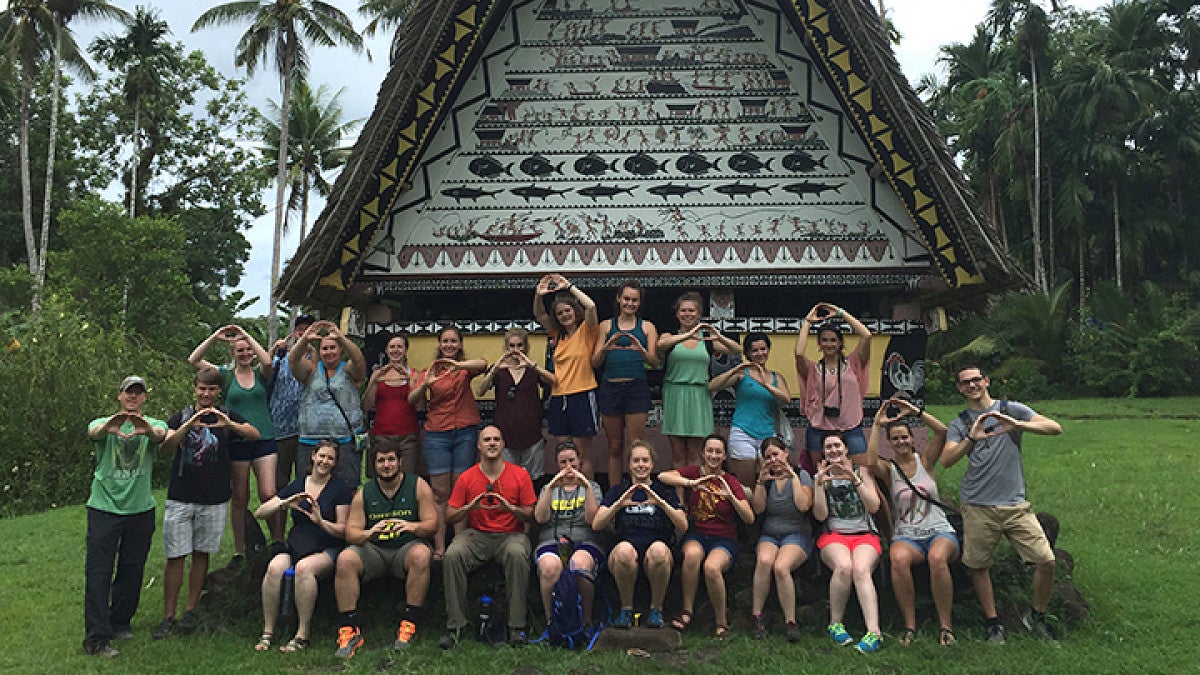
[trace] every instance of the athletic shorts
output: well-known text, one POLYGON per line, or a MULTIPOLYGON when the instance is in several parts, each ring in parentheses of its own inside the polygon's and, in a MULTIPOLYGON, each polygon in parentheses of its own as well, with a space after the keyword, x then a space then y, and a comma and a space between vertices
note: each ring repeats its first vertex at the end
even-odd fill
POLYGON ((196 552, 213 554, 220 550, 228 508, 228 502, 217 504, 196 504, 167 499, 164 507, 163 540, 165 554, 168 559, 179 558, 196 552))
POLYGON ((232 461, 250 462, 276 453, 275 439, 263 439, 252 441, 234 439, 230 443, 230 457, 232 461))
POLYGON ((598 392, 598 406, 602 416, 616 416, 647 413, 651 407, 651 401, 648 381, 643 378, 637 378, 625 381, 614 381, 604 380, 599 383, 598 392))
POLYGON ((728 447, 730 459, 739 460, 753 460, 758 458, 760 450, 762 439, 755 439, 742 429, 736 426, 730 428, 728 447))
POLYGON ((871 533, 845 534, 825 532, 819 536, 816 543, 818 549, 823 549, 830 545, 841 544, 851 551, 860 546, 871 546, 878 554, 882 555, 882 548, 879 537, 875 534, 871 533))
POLYGON ((429 549, 429 544, 422 540, 414 540, 397 549, 380 547, 370 542, 360 545, 349 546, 344 550, 355 552, 363 563, 363 573, 360 580, 365 583, 374 579, 389 576, 401 579, 406 578, 405 561, 410 551, 416 546, 423 546, 429 549))
MULTIPOLYGON (((574 551, 582 550, 587 552, 593 558, 594 564, 594 570, 597 571, 602 567, 605 561, 605 555, 598 547, 593 544, 587 543, 574 544, 574 551)), ((535 552, 534 557, 535 563, 546 555, 552 555, 558 557, 558 543, 549 543, 538 547, 535 552)))
POLYGON ((597 435, 597 410, 595 389, 562 396, 551 396, 546 416, 550 435, 558 437, 591 437, 597 435))

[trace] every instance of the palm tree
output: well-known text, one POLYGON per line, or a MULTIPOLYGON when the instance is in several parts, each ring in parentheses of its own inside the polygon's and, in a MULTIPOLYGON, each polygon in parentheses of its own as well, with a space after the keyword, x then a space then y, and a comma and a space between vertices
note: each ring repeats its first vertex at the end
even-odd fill
POLYGON ((416 4, 416 0, 361 0, 358 13, 366 17, 371 17, 363 32, 364 37, 374 37, 377 32, 393 31, 393 36, 390 52, 390 59, 395 61, 400 33, 399 29, 412 7, 416 4))
POLYGON ((141 187, 137 173, 142 154, 142 128, 141 119, 143 99, 156 94, 162 87, 162 71, 177 69, 181 62, 180 50, 165 40, 171 32, 167 23, 161 19, 158 10, 139 6, 125 33, 120 35, 106 34, 95 40, 89 48, 89 52, 115 70, 122 70, 125 76, 124 89, 125 100, 133 109, 133 126, 131 136, 133 148, 129 171, 129 187, 127 197, 128 216, 133 217, 137 215, 141 187))
MULTIPOLYGON (((235 65, 246 67, 248 76, 252 76, 260 64, 274 63, 281 82, 280 128, 287 127, 293 83, 307 74, 308 66, 307 42, 326 47, 345 45, 357 52, 363 51, 363 39, 354 29, 349 17, 331 4, 317 0, 240 0, 217 6, 203 13, 192 26, 193 32, 212 26, 250 23, 249 29, 242 36, 236 48, 235 65)), ((279 134, 275 223, 273 244, 268 323, 269 340, 274 343, 277 333, 277 287, 279 274, 281 241, 286 208, 285 197, 287 178, 288 134, 279 134)))

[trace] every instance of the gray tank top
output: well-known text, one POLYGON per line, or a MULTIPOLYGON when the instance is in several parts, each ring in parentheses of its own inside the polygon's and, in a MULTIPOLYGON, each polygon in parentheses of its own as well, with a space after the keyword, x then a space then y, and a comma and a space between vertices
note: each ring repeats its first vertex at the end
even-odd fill
MULTIPOLYGON (((772 480, 767 483, 766 503, 762 518, 763 527, 762 534, 779 538, 794 533, 801 533, 811 538, 811 520, 808 513, 800 511, 795 507, 793 491, 794 483, 790 480, 784 481, 782 490, 777 487, 778 481, 772 480)), ((813 482, 808 472, 802 469, 796 469, 800 482, 811 489, 813 482)))
MULTIPOLYGON (((940 533, 950 533, 954 531, 942 509, 913 493, 895 466, 889 462, 891 494, 895 511, 895 524, 893 538, 918 539, 925 539, 940 533)), ((939 499, 938 488, 934 479, 924 468, 917 455, 917 472, 910 480, 918 490, 935 499, 939 499)))
POLYGON ((342 361, 335 372, 327 378, 324 363, 318 363, 315 371, 310 377, 301 399, 299 418, 299 432, 302 437, 348 439, 362 429, 362 410, 358 391, 346 372, 348 363, 342 361))

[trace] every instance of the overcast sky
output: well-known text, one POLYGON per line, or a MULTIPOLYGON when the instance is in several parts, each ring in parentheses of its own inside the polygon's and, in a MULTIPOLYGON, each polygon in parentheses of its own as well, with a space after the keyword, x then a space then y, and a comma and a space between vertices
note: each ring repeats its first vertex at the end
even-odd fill
MULTIPOLYGON (((897 50, 899 62, 909 80, 914 83, 925 73, 937 70, 936 59, 940 45, 970 40, 976 24, 984 19, 989 3, 985 0, 887 0, 886 4, 903 39, 897 50)), ((388 37, 378 37, 368 43, 373 61, 344 49, 320 49, 312 51, 310 81, 315 88, 323 84, 345 88, 343 102, 347 119, 364 119, 371 114, 380 83, 386 73, 388 37)), ((245 77, 233 64, 233 53, 237 40, 246 28, 208 29, 195 34, 190 32, 191 25, 203 10, 219 3, 207 2, 109 0, 113 4, 132 12, 136 5, 155 6, 173 30, 174 39, 183 41, 189 48, 204 50, 210 62, 227 76, 245 77)), ((247 235, 253 248, 240 289, 250 296, 267 297, 273 221, 269 215, 256 221, 247 235)), ((263 109, 268 99, 280 100, 278 81, 270 68, 260 70, 248 84, 250 104, 263 109)), ((100 33, 119 31, 119 26, 74 25, 78 42, 85 45, 100 33)), ((333 4, 350 14, 359 30, 366 23, 357 12, 358 0, 333 0, 333 4)), ((1070 4, 1082 9, 1092 9, 1107 3, 1096 0, 1076 0, 1070 4)), ((295 249, 298 242, 294 233, 283 244, 285 261, 295 249)), ((266 314, 266 300, 260 300, 246 312, 250 315, 266 314)), ((324 205, 318 200, 310 206, 313 220, 324 205)), ((275 193, 271 190, 264 200, 272 205, 275 193)), ((7 7, 7 0, 0 0, 0 7, 7 7)))

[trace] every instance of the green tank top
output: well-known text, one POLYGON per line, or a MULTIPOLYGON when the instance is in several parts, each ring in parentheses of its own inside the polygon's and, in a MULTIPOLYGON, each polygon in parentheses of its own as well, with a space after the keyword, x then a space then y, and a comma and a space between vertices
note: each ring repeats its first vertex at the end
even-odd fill
POLYGON ((223 377, 223 400, 226 407, 240 414, 260 432, 260 440, 270 440, 275 438, 275 431, 270 415, 268 389, 257 369, 254 370, 254 385, 248 389, 241 386, 233 369, 222 365, 219 369, 223 377))
MULTIPOLYGON (((417 476, 406 473, 394 496, 390 499, 383 493, 376 478, 367 482, 363 485, 363 506, 365 513, 365 529, 370 529, 381 520, 398 519, 419 523, 420 517, 416 494, 417 476)), ((410 532, 388 532, 384 531, 373 542, 383 548, 398 549, 418 538, 410 532)))

